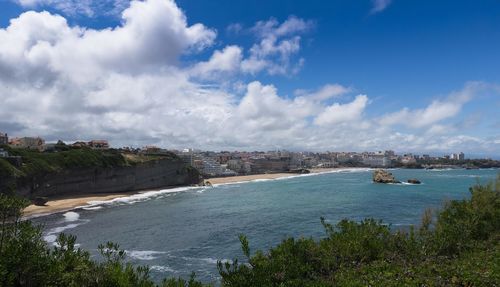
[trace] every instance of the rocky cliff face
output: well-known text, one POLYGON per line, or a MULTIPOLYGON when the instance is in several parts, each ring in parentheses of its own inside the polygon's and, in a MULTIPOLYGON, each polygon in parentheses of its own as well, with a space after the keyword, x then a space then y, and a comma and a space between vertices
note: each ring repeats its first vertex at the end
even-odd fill
POLYGON ((158 160, 150 161, 132 166, 127 166, 104 168, 88 168, 72 169, 31 178, 17 184, 17 191, 19 195, 32 198, 38 196, 60 196, 76 194, 112 193, 151 189, 194 184, 199 183, 199 174, 195 169, 187 165, 178 159, 160 159, 158 160))

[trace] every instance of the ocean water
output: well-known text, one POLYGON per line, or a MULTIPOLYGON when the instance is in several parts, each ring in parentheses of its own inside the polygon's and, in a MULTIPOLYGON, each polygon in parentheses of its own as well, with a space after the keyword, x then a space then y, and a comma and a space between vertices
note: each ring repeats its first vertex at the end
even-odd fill
POLYGON ((426 208, 439 208, 446 200, 468 198, 469 187, 477 183, 487 183, 497 176, 499 170, 411 170, 401 169, 391 170, 397 179, 404 181, 410 178, 417 178, 422 181, 421 185, 398 184, 390 185, 371 183, 371 169, 360 170, 351 170, 315 175, 305 175, 275 180, 261 180, 253 182, 221 185, 210 188, 181 188, 151 192, 105 202, 95 202, 86 207, 63 213, 55 214, 33 219, 45 226, 45 240, 52 245, 57 235, 62 232, 76 235, 79 246, 97 257, 97 246, 108 241, 119 243, 127 252, 128 259, 135 264, 147 265, 151 268, 152 277, 158 281, 167 276, 180 276, 187 278, 194 271, 199 279, 205 282, 215 282, 219 279, 216 267, 216 260, 243 259, 238 238, 238 234, 245 234, 249 238, 251 250, 266 249, 276 245, 288 236, 322 238, 325 234, 320 222, 320 217, 324 217, 332 224, 344 218, 359 220, 370 217, 381 219, 394 228, 404 228, 420 222, 421 215, 426 208))

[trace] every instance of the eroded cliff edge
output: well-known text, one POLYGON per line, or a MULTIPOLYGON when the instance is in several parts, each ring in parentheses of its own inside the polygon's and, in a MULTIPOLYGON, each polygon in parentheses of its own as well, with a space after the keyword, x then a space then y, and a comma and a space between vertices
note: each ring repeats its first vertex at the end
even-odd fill
POLYGON ((20 151, 12 150, 12 154, 16 155, 20 163, 13 160, 8 161, 3 158, 0 168, 0 192, 14 192, 22 197, 33 198, 40 196, 62 196, 107 193, 114 193, 164 188, 194 184, 199 183, 199 174, 197 170, 186 164, 180 159, 172 154, 149 157, 137 161, 132 161, 125 156, 118 152, 108 152, 84 150, 73 150, 52 154, 46 154, 29 151, 20 151))

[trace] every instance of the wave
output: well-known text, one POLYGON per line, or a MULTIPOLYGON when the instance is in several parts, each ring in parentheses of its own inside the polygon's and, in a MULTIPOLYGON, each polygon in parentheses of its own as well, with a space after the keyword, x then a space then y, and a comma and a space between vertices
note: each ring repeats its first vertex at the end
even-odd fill
POLYGON ((58 235, 59 234, 66 230, 75 228, 78 226, 82 225, 82 224, 90 222, 90 220, 83 220, 79 223, 73 223, 62 226, 56 227, 49 230, 43 237, 46 242, 50 244, 57 245, 56 242, 58 235))
POLYGON ((213 187, 217 187, 231 185, 243 184, 247 183, 258 182, 277 181, 290 179, 303 177, 316 176, 325 174, 340 173, 345 173, 364 172, 373 171, 373 168, 341 168, 337 169, 310 173, 306 174, 293 174, 289 176, 285 176, 276 178, 270 178, 247 180, 233 182, 213 184, 213 187))
POLYGON ((120 197, 108 200, 103 200, 89 201, 87 205, 78 207, 78 208, 82 208, 86 209, 93 208, 98 206, 107 205, 133 204, 138 202, 142 202, 159 196, 166 195, 173 193, 177 193, 185 191, 200 189, 205 189, 202 187, 193 187, 183 187, 167 189, 151 191, 143 192, 135 194, 128 196, 120 197))
POLYGON ((126 250, 126 255, 134 259, 143 260, 153 260, 159 257, 154 255, 164 254, 167 252, 159 251, 150 251, 130 250, 126 250))
MULTIPOLYGON (((199 193, 203 193, 208 187, 194 186, 189 186, 187 187, 182 187, 158 190, 143 192, 127 196, 120 197, 108 200, 98 200, 90 201, 85 205, 75 207, 67 210, 76 210, 80 209, 87 210, 96 210, 100 209, 104 206, 120 205, 133 204, 145 201, 162 196, 169 196, 176 193, 195 190, 199 193)), ((301 177, 315 176, 325 174, 340 173, 364 172, 374 170, 371 168, 341 168, 337 169, 310 173, 308 174, 297 174, 271 179, 256 179, 248 181, 243 181, 215 184, 212 187, 219 187, 229 185, 238 185, 246 183, 259 182, 264 182, 278 180, 284 180, 301 177)), ((72 212, 67 219, 67 221, 78 220, 72 212)), ((38 214, 31 217, 45 216, 51 213, 46 214, 38 214)))
POLYGON ((406 186, 415 186, 424 185, 424 183, 417 184, 405 182, 402 182, 398 183, 386 183, 390 185, 406 186))
POLYGON ((219 261, 220 261, 223 263, 229 262, 231 265, 233 261, 230 259, 217 259, 208 257, 206 258, 188 257, 183 257, 185 256, 180 257, 174 256, 169 256, 173 258, 178 258, 182 259, 186 261, 200 261, 205 262, 211 264, 215 264, 219 261))
POLYGON ((447 171, 456 170, 460 170, 456 168, 435 168, 433 169, 426 169, 427 171, 438 172, 447 171))
POLYGON ((91 207, 82 207, 82 209, 87 210, 98 210, 104 208, 101 206, 93 206, 91 207))
POLYGON ((177 271, 167 266, 157 265, 149 266, 150 270, 161 272, 169 272, 176 273, 177 271))
POLYGON ((66 222, 70 222, 77 221, 78 220, 80 216, 77 212, 70 211, 63 214, 64 218, 65 216, 65 220, 66 222))

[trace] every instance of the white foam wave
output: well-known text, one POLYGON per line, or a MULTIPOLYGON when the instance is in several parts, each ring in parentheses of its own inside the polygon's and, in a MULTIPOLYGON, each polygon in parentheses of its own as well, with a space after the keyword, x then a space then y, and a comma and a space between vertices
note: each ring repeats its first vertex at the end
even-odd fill
MULTIPOLYGON (((177 257, 186 261, 200 261, 205 262, 211 264, 217 264, 217 263, 219 260, 223 263, 229 262, 227 263, 232 263, 232 260, 228 259, 216 259, 208 257, 208 258, 187 257, 186 257, 177 257)), ((177 256, 170 256, 172 257, 176 257, 177 256)))
POLYGON ((231 264, 232 264, 232 260, 228 259, 222 259, 206 258, 201 258, 198 260, 206 262, 210 264, 217 264, 218 261, 221 261, 224 265, 227 262, 231 264))
POLYGON ((429 171, 438 172, 447 171, 456 170, 458 169, 450 168, 442 168, 438 169, 437 168, 433 169, 426 169, 429 171))
POLYGON ((65 220, 66 222, 70 222, 77 221, 78 220, 80 216, 77 212, 70 211, 63 214, 64 218, 65 216, 65 220))
POLYGON ((150 269, 155 271, 162 272, 175 272, 173 273, 177 272, 173 269, 167 266, 155 265, 151 266, 150 265, 150 269))
POLYGON ((104 208, 101 206, 93 206, 91 207, 82 207, 82 209, 87 210, 98 210, 104 208))
POLYGON ((133 250, 129 250, 131 251, 126 251, 126 254, 130 257, 134 259, 143 260, 153 260, 157 258, 157 256, 155 255, 164 254, 167 252, 157 251, 147 251, 133 250))
POLYGON ((81 208, 92 208, 97 206, 106 205, 134 204, 135 203, 145 201, 159 196, 166 195, 173 193, 177 193, 190 190, 200 189, 203 187, 193 187, 183 187, 167 189, 152 191, 143 192, 135 194, 128 196, 115 198, 110 200, 94 201, 89 201, 87 205, 81 208))
POLYGON ((50 235, 46 235, 43 237, 45 242, 50 243, 48 244, 52 243, 56 243, 55 242, 57 239, 57 235, 53 234, 48 234, 50 235))
POLYGON ((56 227, 49 230, 43 237, 46 242, 50 244, 56 244, 56 241, 59 233, 61 233, 66 230, 75 228, 76 227, 82 224, 89 222, 89 220, 84 220, 86 221, 82 221, 79 223, 73 223, 62 226, 56 227))
POLYGON ((417 184, 405 182, 402 182, 398 183, 386 183, 390 185, 406 186, 413 186, 424 185, 424 183, 417 184))
POLYGON ((337 169, 317 172, 314 172, 306 174, 294 174, 289 176, 285 176, 271 179, 257 179, 244 181, 240 181, 224 183, 213 184, 213 187, 216 187, 230 185, 237 185, 247 183, 257 182, 274 181, 285 180, 300 177, 304 177, 315 176, 325 174, 338 173, 342 173, 365 172, 372 171, 375 169, 371 168, 341 168, 337 169))

